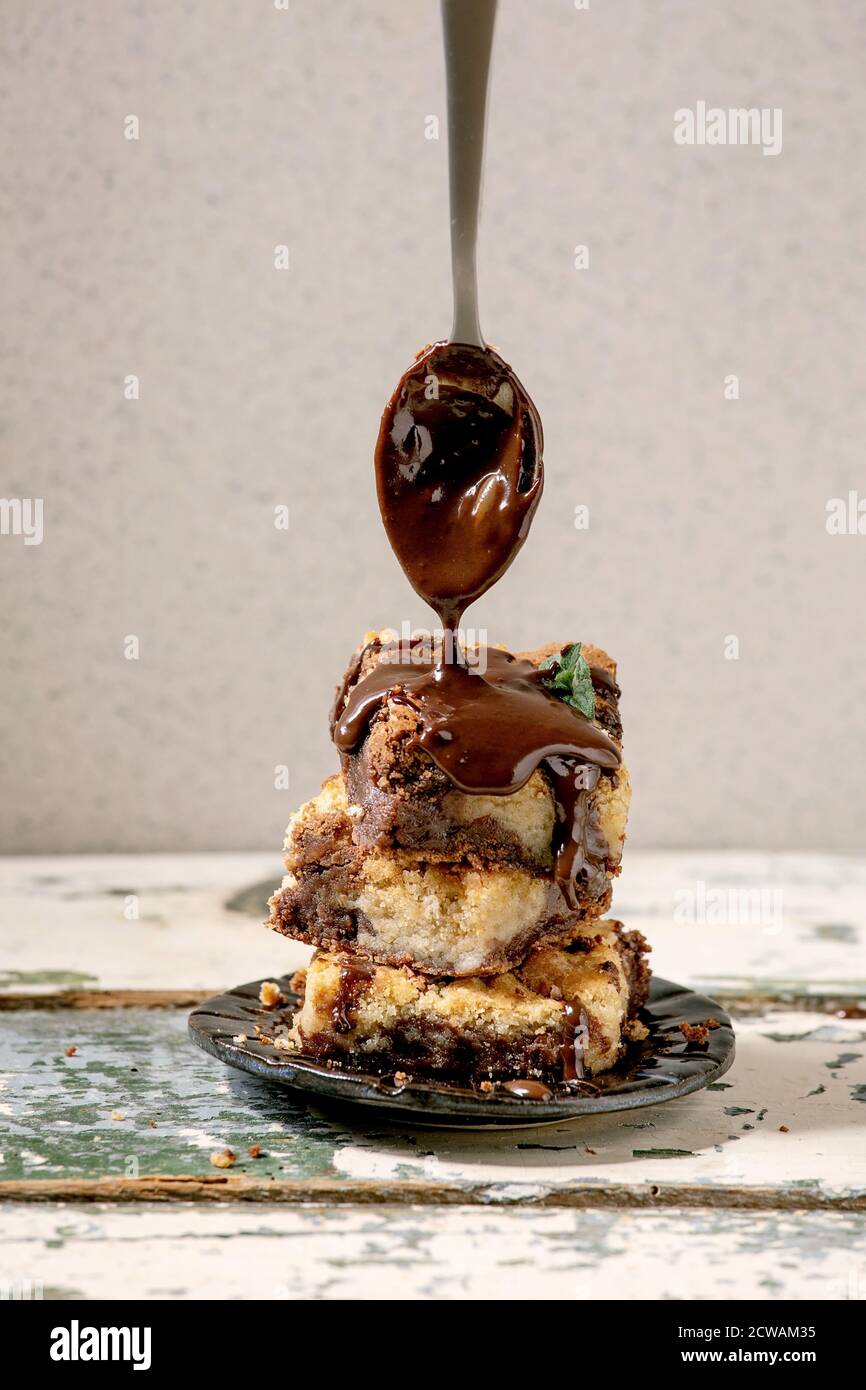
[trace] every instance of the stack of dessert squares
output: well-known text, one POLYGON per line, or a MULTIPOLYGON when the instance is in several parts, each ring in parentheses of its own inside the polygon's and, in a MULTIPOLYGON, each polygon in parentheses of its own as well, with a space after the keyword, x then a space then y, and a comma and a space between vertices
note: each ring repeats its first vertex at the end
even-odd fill
MULTIPOLYGON (((605 917, 620 864, 630 793, 625 765, 602 771, 586 802, 584 832, 593 845, 592 863, 583 862, 567 900, 554 880, 557 804, 543 764, 511 795, 480 795, 461 792, 417 743, 417 723, 410 704, 389 696, 373 717, 362 741, 288 825, 284 847, 287 876, 270 903, 270 927, 316 948, 310 963, 292 982, 302 997, 286 1045, 306 1056, 372 1073, 456 1079, 484 1086, 506 1081, 576 1082, 614 1068, 630 1043, 647 1035, 638 1013, 648 998, 649 973, 643 936, 605 917)), ((583 652, 593 672, 594 719, 621 748, 622 734, 615 664, 603 650, 584 645, 583 652)), ((387 655, 391 634, 369 634, 353 657, 336 697, 332 728, 353 688, 387 655)), ((568 647, 554 644, 520 656, 538 666, 568 647)))

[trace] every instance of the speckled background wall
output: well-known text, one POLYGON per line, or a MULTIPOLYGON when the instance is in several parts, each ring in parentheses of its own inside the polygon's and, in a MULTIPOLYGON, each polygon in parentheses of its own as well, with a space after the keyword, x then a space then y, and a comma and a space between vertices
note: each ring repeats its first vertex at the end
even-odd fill
MULTIPOLYGON (((416 349, 450 323, 443 82, 436 4, 422 0, 240 0, 3 0, 1 495, 45 499, 43 544, 2 534, 2 849, 24 851, 275 846, 292 805, 311 794, 334 763, 324 718, 333 685, 365 628, 426 619, 388 549, 376 509, 370 456, 382 405, 416 349), (442 139, 424 138, 427 116, 443 117, 442 139), (290 530, 274 528, 274 507, 290 506, 290 530), (274 268, 277 244, 289 246, 289 270, 274 268), (140 399, 125 399, 124 380, 139 377, 140 399), (129 114, 140 119, 139 140, 123 136, 129 114), (275 767, 285 764, 291 787, 275 789, 275 767), (128 635, 139 638, 139 659, 124 656, 128 635)), ((482 322, 537 399, 546 429, 547 491, 530 540, 510 575, 467 618, 514 648, 582 635, 618 656, 635 798, 631 840, 643 846, 780 846, 862 850, 864 714, 863 600, 866 536, 827 534, 827 499, 866 489, 864 333, 864 7, 859 0, 591 0, 502 0, 492 94, 481 265, 482 322), (675 144, 674 110, 697 104, 782 108, 783 152, 675 144), (589 530, 574 529, 575 506, 589 507, 589 530), (575 245, 589 247, 589 268, 574 268, 575 245), (729 375, 739 377, 739 400, 724 397, 729 375)))

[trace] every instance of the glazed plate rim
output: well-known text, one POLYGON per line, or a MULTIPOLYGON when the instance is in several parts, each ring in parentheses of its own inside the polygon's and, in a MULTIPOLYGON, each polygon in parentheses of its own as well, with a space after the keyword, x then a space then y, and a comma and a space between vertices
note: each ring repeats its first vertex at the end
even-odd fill
MULTIPOLYGON (((651 1029, 650 1039, 632 1051, 630 1064, 601 1078, 602 1089, 595 1095, 554 1088, 550 1100, 532 1100, 497 1090, 487 1094, 451 1082, 414 1079, 396 1087, 387 1073, 381 1076, 342 1067, 329 1067, 301 1054, 283 1053, 251 1036, 241 1043, 232 1040, 258 1015, 263 1027, 279 1011, 267 1010, 257 1001, 261 980, 238 986, 202 1002, 189 1014, 188 1027, 193 1041, 206 1052, 238 1070, 278 1082, 314 1102, 340 1103, 375 1111, 381 1118, 437 1127, 496 1128, 555 1123, 585 1115, 631 1110, 676 1099, 707 1087, 726 1073, 735 1058, 735 1036, 729 1014, 708 996, 657 976, 652 976, 649 1001, 641 1016, 651 1029), (679 1031, 679 1022, 698 1023, 713 1016, 721 1026, 710 1031, 707 1045, 687 1044, 679 1031), (661 1046, 667 1035, 672 1035, 672 1044, 661 1046)), ((287 977, 277 981, 291 1008, 294 997, 287 977)))

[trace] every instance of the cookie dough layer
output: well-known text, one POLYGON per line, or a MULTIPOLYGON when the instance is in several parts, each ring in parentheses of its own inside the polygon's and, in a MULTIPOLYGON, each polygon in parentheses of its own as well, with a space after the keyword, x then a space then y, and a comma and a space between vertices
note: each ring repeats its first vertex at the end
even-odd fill
MULTIPOLYGON (((548 871, 553 863, 552 846, 555 816, 553 792, 542 766, 520 791, 510 796, 475 796, 459 792, 416 742, 418 722, 410 707, 387 699, 357 751, 342 759, 349 800, 356 809, 352 837, 359 846, 405 850, 429 859, 466 860, 476 863, 503 862, 548 871)), ((608 871, 618 873, 630 797, 630 785, 623 765, 614 772, 603 772, 589 799, 590 832, 609 848, 608 871)), ((596 721, 618 744, 621 739, 615 662, 602 649, 584 645, 585 658, 606 676, 595 681, 596 721)), ((387 655, 387 644, 376 634, 353 657, 336 700, 331 725, 341 712, 347 693, 387 655)), ((536 665, 562 648, 553 644, 519 655, 536 665)))
POLYGON ((630 1041, 647 1035, 636 1015, 647 999, 649 980, 645 943, 640 933, 623 931, 620 922, 604 921, 581 927, 566 944, 533 952, 519 969, 490 979, 432 980, 408 970, 377 966, 342 952, 317 952, 306 974, 303 1005, 295 1017, 288 1045, 315 1058, 351 1058, 359 1068, 464 1077, 468 1079, 517 1077, 560 1080, 570 1052, 579 1074, 596 1075, 614 1066, 630 1041))
MULTIPOLYGON (((330 778, 317 798, 300 809, 287 831, 286 860, 289 872, 271 903, 270 926, 286 935, 329 950, 345 946, 383 965, 406 966, 425 974, 458 977, 502 973, 520 962, 531 948, 545 942, 560 940, 572 931, 575 920, 549 876, 502 864, 480 867, 423 862, 401 852, 366 850, 353 841, 354 808, 348 804, 341 778, 330 778)), ((583 917, 599 917, 610 903, 610 885, 606 880, 604 895, 587 901, 583 917)))

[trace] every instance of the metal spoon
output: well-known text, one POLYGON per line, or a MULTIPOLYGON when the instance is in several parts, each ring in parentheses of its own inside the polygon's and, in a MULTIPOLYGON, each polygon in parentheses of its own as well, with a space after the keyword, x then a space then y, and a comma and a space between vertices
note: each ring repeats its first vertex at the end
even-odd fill
POLYGON ((504 573, 525 540, 543 487, 542 432, 537 410, 512 369, 484 342, 478 317, 476 251, 490 54, 497 0, 441 0, 447 77, 452 264, 454 315, 451 339, 426 349, 402 377, 382 417, 376 452, 377 489, 382 517, 394 551, 413 587, 434 608, 445 628, 455 628, 465 607, 483 594, 504 573))
POLYGON ((451 341, 485 348, 479 321, 476 264, 476 254, 490 61, 497 0, 442 0, 441 6, 446 67, 448 112, 448 145, 454 311, 451 341))

